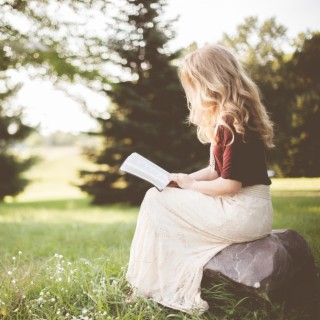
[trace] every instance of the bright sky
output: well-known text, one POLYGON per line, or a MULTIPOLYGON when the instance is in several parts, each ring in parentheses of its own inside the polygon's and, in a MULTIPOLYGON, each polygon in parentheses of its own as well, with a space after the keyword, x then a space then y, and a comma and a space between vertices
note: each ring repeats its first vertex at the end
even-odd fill
MULTIPOLYGON (((201 45, 219 40, 223 33, 232 34, 236 32, 236 26, 242 22, 245 17, 256 16, 262 21, 275 15, 278 22, 287 27, 289 36, 294 37, 300 32, 304 32, 308 30, 320 31, 320 0, 270 0, 266 1, 248 0, 225 0, 221 1, 211 0, 168 0, 166 17, 173 17, 180 13, 180 20, 174 25, 177 33, 175 40, 171 41, 170 46, 174 49, 187 46, 194 41, 201 45)), ((26 107, 28 120, 32 123, 41 123, 41 132, 45 134, 56 130, 76 132, 86 130, 95 129, 97 125, 92 119, 83 112, 80 106, 62 93, 53 89, 49 82, 28 81, 19 94, 17 103, 26 107)), ((104 109, 108 102, 103 96, 87 92, 86 97, 89 104, 100 111, 104 109)), ((79 92, 84 92, 83 88, 79 87, 79 92)))

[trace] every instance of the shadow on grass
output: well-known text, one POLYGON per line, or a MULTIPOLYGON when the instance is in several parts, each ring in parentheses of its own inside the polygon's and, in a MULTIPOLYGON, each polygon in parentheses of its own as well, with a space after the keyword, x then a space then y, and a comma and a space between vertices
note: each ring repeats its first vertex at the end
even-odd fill
POLYGON ((120 203, 101 205, 95 205, 91 203, 91 199, 88 197, 80 199, 79 198, 71 199, 62 199, 44 200, 30 201, 8 202, 0 203, 0 208, 29 208, 38 209, 40 208, 65 210, 74 209, 97 208, 120 209, 130 209, 134 208, 134 209, 138 208, 125 203, 120 203))

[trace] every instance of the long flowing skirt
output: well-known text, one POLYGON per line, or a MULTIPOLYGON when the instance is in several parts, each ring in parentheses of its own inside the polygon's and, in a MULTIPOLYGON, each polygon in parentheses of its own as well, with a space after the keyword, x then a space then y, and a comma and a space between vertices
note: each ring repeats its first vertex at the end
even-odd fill
POLYGON ((196 191, 169 187, 160 192, 154 187, 150 188, 146 193, 140 208, 135 232, 130 251, 130 256, 126 278, 133 288, 133 296, 141 296, 149 298, 165 306, 191 314, 200 314, 208 309, 208 303, 201 298, 201 283, 204 265, 221 250, 234 243, 248 242, 265 237, 272 232, 272 205, 269 185, 258 185, 244 188, 234 196, 209 196, 196 191))

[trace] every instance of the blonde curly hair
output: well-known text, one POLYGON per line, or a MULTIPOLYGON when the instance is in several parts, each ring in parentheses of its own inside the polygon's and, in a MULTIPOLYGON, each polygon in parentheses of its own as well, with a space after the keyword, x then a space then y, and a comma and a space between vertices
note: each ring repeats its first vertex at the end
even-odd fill
POLYGON ((223 125, 230 129, 234 140, 234 136, 231 126, 244 138, 247 128, 252 130, 258 133, 265 146, 269 148, 273 147, 273 125, 260 98, 259 90, 257 86, 244 71, 243 67, 233 54, 222 45, 211 44, 195 50, 185 56, 178 70, 179 77, 186 94, 189 111, 188 122, 197 126, 197 136, 201 143, 210 143, 215 140, 217 124, 223 125), (225 119, 231 119, 228 123, 225 119))

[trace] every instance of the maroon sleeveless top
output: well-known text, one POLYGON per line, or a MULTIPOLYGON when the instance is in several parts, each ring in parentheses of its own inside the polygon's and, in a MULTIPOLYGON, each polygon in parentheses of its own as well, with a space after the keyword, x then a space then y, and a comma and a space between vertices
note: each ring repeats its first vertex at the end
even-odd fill
POLYGON ((234 135, 234 140, 232 144, 228 144, 232 141, 232 133, 227 127, 220 125, 217 132, 217 140, 214 149, 215 169, 221 178, 235 180, 242 182, 242 187, 260 184, 266 185, 270 185, 271 181, 268 176, 267 172, 266 153, 264 144, 257 133, 249 130, 246 131, 245 138, 245 142, 242 141, 242 137, 232 127, 234 135))

